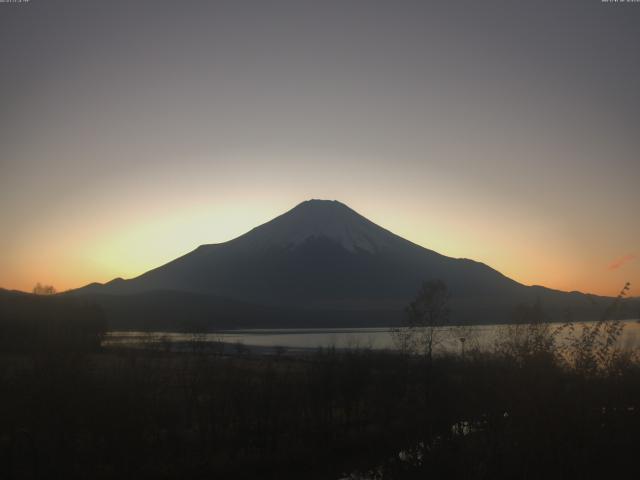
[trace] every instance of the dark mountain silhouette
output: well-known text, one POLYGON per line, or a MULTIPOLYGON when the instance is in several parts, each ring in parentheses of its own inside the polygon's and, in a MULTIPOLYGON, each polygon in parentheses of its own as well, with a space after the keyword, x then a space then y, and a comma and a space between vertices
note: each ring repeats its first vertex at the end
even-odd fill
POLYGON ((67 294, 91 297, 104 306, 110 321, 122 328, 133 322, 151 328, 155 322, 179 328, 188 324, 226 326, 303 326, 374 325, 395 323, 401 316, 403 308, 414 295, 422 281, 441 278, 451 290, 452 315, 455 322, 491 323, 508 321, 515 304, 540 300, 549 311, 557 313, 570 308, 578 318, 594 318, 606 303, 606 299, 577 292, 561 292, 537 286, 529 287, 510 279, 486 265, 472 260, 447 257, 408 241, 371 222, 338 201, 311 200, 302 203, 284 214, 229 242, 201 246, 184 256, 130 280, 115 279, 105 284, 91 284, 67 294))

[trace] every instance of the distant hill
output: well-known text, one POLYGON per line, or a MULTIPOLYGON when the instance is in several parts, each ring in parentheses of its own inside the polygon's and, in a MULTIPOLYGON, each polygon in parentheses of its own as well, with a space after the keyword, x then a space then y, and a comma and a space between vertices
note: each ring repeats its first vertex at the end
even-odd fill
POLYGON ((512 310, 519 303, 540 300, 547 311, 561 320, 562 312, 570 309, 576 319, 595 319, 611 299, 574 292, 563 292, 538 286, 524 286, 486 265, 472 260, 447 257, 406 240, 375 224, 340 202, 310 199, 284 214, 229 242, 201 246, 179 258, 130 280, 116 279, 103 285, 95 283, 65 294, 90 298, 102 305, 110 322, 120 328, 139 326, 181 329, 189 325, 237 327, 316 326, 356 326, 394 324, 401 318, 402 310, 425 280, 442 279, 450 288, 453 321, 477 324, 509 321, 512 310))
POLYGON ((102 309, 94 302, 63 295, 40 295, 0 289, 0 352, 25 352, 29 351, 40 352, 63 350, 69 351, 80 350, 94 350, 99 348, 101 340, 107 329, 107 322, 102 309))

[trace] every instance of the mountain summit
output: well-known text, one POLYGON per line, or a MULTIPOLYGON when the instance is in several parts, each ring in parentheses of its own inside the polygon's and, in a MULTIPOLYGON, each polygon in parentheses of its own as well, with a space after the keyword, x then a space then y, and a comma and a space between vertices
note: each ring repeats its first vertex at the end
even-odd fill
POLYGON ((391 247, 402 239, 378 226, 337 200, 318 200, 314 199, 303 202, 284 214, 263 225, 256 227, 238 240, 257 245, 278 245, 289 248, 294 248, 310 240, 321 238, 325 238, 335 242, 350 252, 363 251, 374 253, 391 247))
POLYGON ((333 242, 348 251, 354 253, 359 251, 373 253, 385 251, 393 247, 404 240, 367 219, 337 200, 309 200, 301 203, 292 209, 267 223, 259 226, 233 241, 249 248, 258 248, 281 247, 289 249, 295 249, 307 243, 322 239, 333 242))
POLYGON ((450 258, 410 242, 375 224, 339 201, 310 200, 226 243, 202 245, 184 256, 130 280, 119 279, 105 284, 93 284, 70 293, 76 295, 93 295, 113 305, 117 298, 126 298, 128 309, 149 317, 159 315, 157 305, 164 304, 163 315, 170 309, 178 325, 186 317, 217 323, 231 311, 246 311, 241 324, 255 326, 282 326, 282 318, 288 318, 287 325, 300 327, 320 324, 326 325, 329 320, 341 319, 338 325, 351 325, 355 317, 360 325, 396 322, 422 282, 433 279, 442 279, 450 288, 454 320, 481 323, 507 322, 515 304, 541 299, 546 307, 562 309, 572 307, 577 314, 582 314, 593 306, 584 294, 553 291, 540 287, 527 287, 512 280, 486 265, 471 260, 450 258), (269 315, 258 314, 254 307, 271 309, 269 315), (136 304, 137 298, 146 298, 144 305, 136 304), (253 308, 232 306, 234 301, 253 308), (225 306, 222 311, 218 306, 222 298, 225 306))

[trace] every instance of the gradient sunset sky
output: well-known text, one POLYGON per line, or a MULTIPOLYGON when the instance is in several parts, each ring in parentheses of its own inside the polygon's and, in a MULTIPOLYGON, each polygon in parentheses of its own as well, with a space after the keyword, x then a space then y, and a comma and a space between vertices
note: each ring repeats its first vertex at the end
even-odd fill
POLYGON ((522 283, 614 295, 627 280, 640 287, 640 3, 603 3, 599 0, 561 1, 342 1, 34 0, 18 4, 0 3, 0 287, 30 290, 36 282, 52 284, 62 290, 119 277, 133 277, 206 243, 224 242, 310 198, 338 199, 376 223, 412 241, 446 255, 480 260, 522 283))

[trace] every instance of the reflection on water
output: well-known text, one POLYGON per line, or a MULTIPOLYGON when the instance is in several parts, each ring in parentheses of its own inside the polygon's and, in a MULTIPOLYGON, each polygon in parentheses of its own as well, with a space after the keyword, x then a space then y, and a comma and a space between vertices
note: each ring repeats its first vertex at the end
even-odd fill
MULTIPOLYGON (((307 350, 322 347, 334 347, 338 349, 359 348, 384 349, 395 349, 392 333, 388 328, 334 328, 332 329, 254 329, 225 331, 197 335, 198 341, 214 343, 222 342, 271 349, 275 347, 285 347, 290 350, 307 350)), ((441 327, 436 329, 436 340, 434 350, 437 353, 461 351, 462 345, 460 338, 464 337, 466 349, 477 348, 485 350, 493 346, 500 330, 500 325, 478 325, 480 326, 464 327, 463 331, 458 327, 441 327)), ((188 333, 147 332, 128 332, 116 331, 108 334, 103 344, 111 346, 118 345, 135 345, 150 342, 169 342, 178 344, 192 341, 195 335, 188 333)), ((619 341, 619 345, 624 348, 635 348, 640 346, 640 323, 636 320, 623 321, 625 327, 619 341)), ((580 324, 576 324, 576 331, 580 330, 580 324)))

